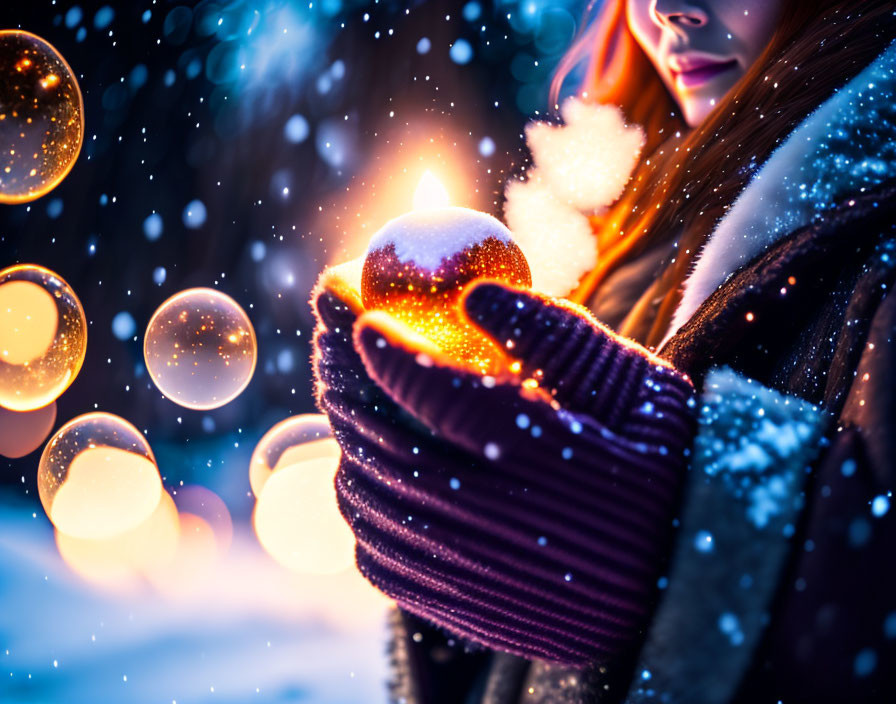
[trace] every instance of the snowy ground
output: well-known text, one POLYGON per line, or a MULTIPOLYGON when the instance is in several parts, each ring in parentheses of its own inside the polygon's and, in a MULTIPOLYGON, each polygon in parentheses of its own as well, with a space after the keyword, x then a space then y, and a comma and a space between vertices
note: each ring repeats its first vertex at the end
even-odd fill
POLYGON ((280 568, 260 550, 248 524, 236 523, 231 549, 209 572, 178 593, 164 596, 149 588, 117 594, 95 588, 74 575, 59 556, 49 527, 40 513, 35 519, 25 505, 0 508, 0 701, 9 704, 32 702, 164 704, 275 702, 312 702, 316 704, 385 703, 384 625, 387 602, 354 572, 330 577, 298 577, 280 568))

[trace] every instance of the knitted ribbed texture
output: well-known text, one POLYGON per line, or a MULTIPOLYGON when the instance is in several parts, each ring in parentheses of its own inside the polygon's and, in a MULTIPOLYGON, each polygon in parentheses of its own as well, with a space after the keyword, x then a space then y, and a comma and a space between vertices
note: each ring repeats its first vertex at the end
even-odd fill
POLYGON ((516 654, 576 664, 607 659, 631 646, 643 625, 668 538, 689 444, 694 432, 691 385, 685 378, 629 342, 624 342, 577 311, 525 292, 486 282, 474 288, 464 301, 468 316, 521 361, 523 378, 535 373, 555 401, 523 389, 517 380, 484 378, 418 354, 399 334, 368 319, 355 326, 353 312, 326 290, 315 299, 319 320, 315 361, 320 405, 328 414, 344 453, 336 482, 340 507, 357 537, 357 564, 366 577, 405 609, 479 643, 516 654))

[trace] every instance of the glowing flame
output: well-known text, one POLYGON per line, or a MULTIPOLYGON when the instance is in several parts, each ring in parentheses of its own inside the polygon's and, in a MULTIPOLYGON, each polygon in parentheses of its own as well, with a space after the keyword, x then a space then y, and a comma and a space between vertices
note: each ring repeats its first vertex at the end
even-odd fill
POLYGON ((440 181, 430 172, 430 171, 426 170, 421 178, 416 188, 413 198, 413 206, 414 210, 433 209, 443 207, 450 205, 450 197, 447 191, 440 181))

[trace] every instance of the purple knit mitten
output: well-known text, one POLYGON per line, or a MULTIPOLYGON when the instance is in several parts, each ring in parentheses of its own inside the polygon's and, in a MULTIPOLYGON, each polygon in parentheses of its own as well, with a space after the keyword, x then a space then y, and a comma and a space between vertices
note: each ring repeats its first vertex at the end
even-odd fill
POLYGON ((477 642, 520 655, 576 664, 607 660, 631 647, 646 619, 668 538, 694 426, 691 382, 645 350, 618 337, 572 306, 486 281, 471 287, 463 300, 466 315, 521 362, 520 373, 494 378, 473 374, 413 339, 399 323, 380 312, 366 313, 355 322, 355 311, 330 292, 320 292, 315 302, 319 320, 316 362, 320 406, 328 413, 344 454, 336 480, 340 507, 357 537, 357 564, 368 579, 407 610, 477 642), (539 389, 527 388, 522 379, 538 378, 539 389))

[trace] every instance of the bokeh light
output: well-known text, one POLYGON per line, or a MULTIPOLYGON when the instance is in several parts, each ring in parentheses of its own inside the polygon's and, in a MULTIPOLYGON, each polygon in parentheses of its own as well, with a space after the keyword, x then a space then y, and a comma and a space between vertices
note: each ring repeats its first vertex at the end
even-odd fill
POLYGON ((256 365, 257 349, 254 329, 244 310, 229 296, 210 288, 196 288, 183 291, 171 297, 156 310, 148 324, 144 339, 144 355, 147 369, 154 383, 164 395, 176 403, 191 409, 210 409, 223 406, 240 394, 250 381, 256 365))
POLYGON ((293 462, 318 457, 339 457, 338 445, 334 448, 332 442, 320 443, 333 435, 327 417, 322 414, 302 414, 285 419, 278 423, 265 433, 256 446, 250 460, 249 479, 254 496, 259 497, 265 483, 277 466, 285 466, 293 462))
POLYGON ((97 412, 76 417, 57 431, 46 446, 40 460, 37 478, 40 500, 47 515, 58 531, 77 538, 100 539, 112 537, 137 527, 156 510, 163 491, 161 481, 152 450, 143 435, 127 421, 113 414, 97 412))
POLYGON ((28 32, 17 30, 2 30, 0 34, 0 142, 2 149, 0 160, 0 203, 20 203, 36 199, 53 189, 70 171, 79 154, 84 136, 83 102, 79 86, 71 69, 54 47, 44 40, 28 32))
POLYGON ((210 581, 214 574, 214 569, 220 556, 219 544, 212 526, 202 518, 193 514, 184 512, 179 514, 179 541, 172 559, 146 575, 157 591, 172 600, 180 600, 198 596, 207 598, 210 581))
POLYGON ((213 531, 218 552, 222 554, 226 553, 233 541, 233 522, 229 511, 225 503, 216 493, 201 485, 188 485, 177 488, 173 495, 178 511, 199 517, 209 525, 213 531))
POLYGON ((55 532, 57 547, 62 558, 74 572, 87 581, 98 586, 116 591, 136 589, 143 585, 147 576, 156 573, 173 560, 179 543, 180 524, 175 503, 167 492, 163 491, 156 508, 149 517, 137 526, 112 537, 102 539, 76 538, 59 531, 55 532))
POLYGON ((80 370, 86 353, 87 325, 84 311, 75 293, 64 280, 52 271, 36 265, 24 264, 10 267, 0 271, 0 405, 12 410, 27 411, 40 408, 51 403, 68 388, 80 370))
POLYGON ((66 703, 79 694, 97 701, 291 700, 301 695, 320 703, 387 701, 380 634, 387 599, 353 568, 324 576, 286 570, 264 550, 254 530, 246 474, 254 444, 276 421, 314 409, 311 365, 314 320, 307 298, 321 266, 359 256, 357 282, 368 240, 386 221, 410 209, 415 184, 426 167, 435 170, 458 204, 498 215, 506 179, 528 163, 520 138, 527 116, 516 107, 521 86, 534 96, 525 109, 545 109, 542 87, 557 56, 541 51, 556 34, 536 19, 555 5, 582 10, 570 0, 538 0, 523 35, 506 18, 521 18, 529 1, 467 2, 450 7, 337 0, 301 4, 293 0, 210 0, 194 3, 149 3, 135 10, 108 2, 18 3, 10 27, 23 27, 50 40, 77 71, 88 128, 73 171, 41 201, 4 208, 0 266, 36 261, 58 271, 78 293, 90 323, 90 351, 76 380, 58 401, 58 420, 48 436, 76 414, 97 409, 124 415, 148 439, 172 498, 186 527, 175 556, 146 569, 123 567, 114 546, 127 535, 90 542, 87 585, 61 561, 42 515, 35 476, 41 448, 18 460, 1 458, 0 601, 9 609, 4 623, 4 676, 18 699, 66 703), (251 318, 258 344, 257 372, 239 398, 219 409, 191 412, 162 397, 145 368, 142 336, 153 311, 169 297, 194 285, 221 289, 235 298, 251 318), (135 592, 112 599, 87 587, 101 583, 105 592, 115 571, 135 592), (208 485, 232 513, 233 539, 228 550, 225 514, 194 485, 208 485), (462 65, 451 60, 450 50, 461 38, 472 48, 472 60, 462 65), (542 71, 511 73, 510 63, 517 53, 542 71), (165 595, 192 593, 188 608, 165 595))
POLYGON ((341 572, 353 566, 354 538, 337 507, 334 481, 340 455, 339 446, 333 438, 319 436, 324 429, 314 416, 298 416, 275 426, 262 440, 254 456, 276 458, 273 468, 258 491, 258 498, 253 516, 255 531, 262 546, 279 564, 297 573, 323 575, 341 572))
POLYGON ((57 407, 55 401, 47 406, 31 411, 17 412, 0 407, 0 455, 13 459, 25 456, 38 448, 47 438, 55 422, 57 413, 57 407))

